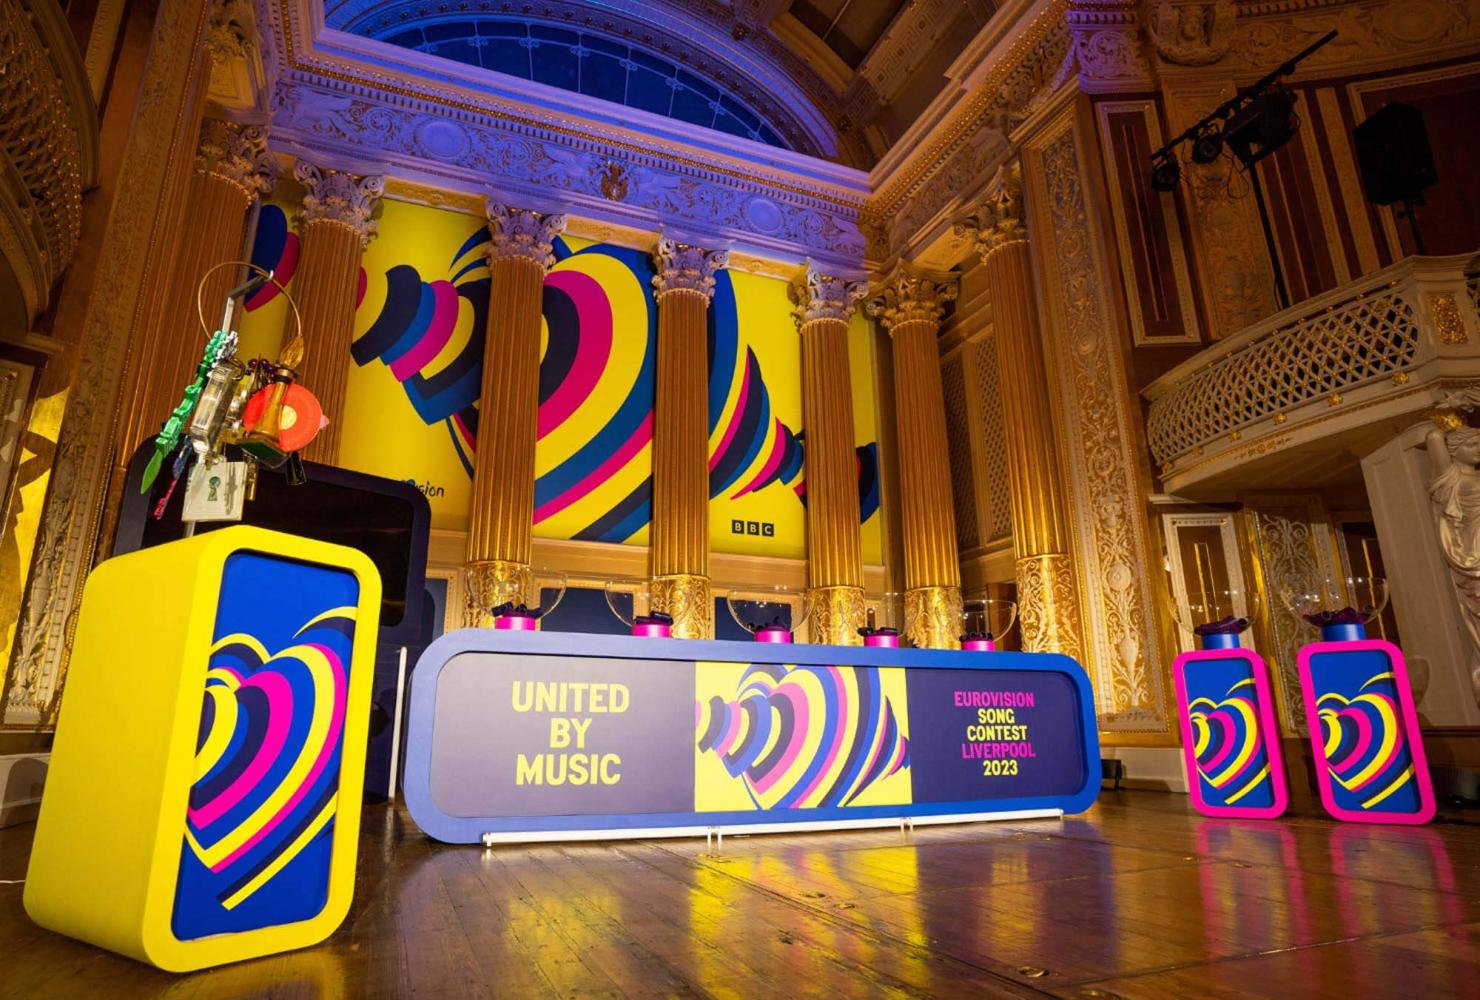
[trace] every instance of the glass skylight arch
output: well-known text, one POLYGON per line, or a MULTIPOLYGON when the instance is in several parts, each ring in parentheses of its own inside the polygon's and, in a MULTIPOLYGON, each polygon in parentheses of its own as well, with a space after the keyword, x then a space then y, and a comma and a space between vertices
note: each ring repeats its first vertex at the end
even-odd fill
POLYGON ((731 91, 684 68, 676 61, 632 43, 588 30, 563 27, 519 18, 472 14, 466 17, 447 18, 376 32, 373 37, 402 47, 638 109, 784 149, 792 148, 775 125, 731 91))

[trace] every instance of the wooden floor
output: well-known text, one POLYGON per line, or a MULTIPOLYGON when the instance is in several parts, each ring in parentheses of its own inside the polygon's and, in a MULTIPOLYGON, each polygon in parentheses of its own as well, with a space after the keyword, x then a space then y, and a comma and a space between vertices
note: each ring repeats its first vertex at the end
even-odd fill
MULTIPOLYGON (((172 976, 38 929, 23 916, 20 885, 0 885, 0 997, 321 998, 531 996, 825 996, 1294 997, 1480 997, 1480 827, 1448 824, 1421 829, 1363 828, 1307 818, 1266 823, 1205 820, 1190 813, 1182 795, 1108 792, 1086 817, 918 830, 726 838, 721 852, 694 841, 482 849, 429 843, 402 812, 375 806, 367 811, 355 908, 339 932, 318 948, 183 977, 172 976)), ((0 831, 0 879, 23 878, 33 825, 0 831)))

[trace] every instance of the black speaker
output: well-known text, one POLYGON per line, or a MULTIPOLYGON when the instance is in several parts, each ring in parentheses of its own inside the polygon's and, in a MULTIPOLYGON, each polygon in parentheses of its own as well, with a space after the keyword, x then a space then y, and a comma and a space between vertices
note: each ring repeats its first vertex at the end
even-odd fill
POLYGON ((1437 182, 1437 175, 1422 112, 1412 105, 1394 102, 1379 109, 1354 129, 1354 143, 1364 189, 1369 200, 1380 205, 1411 201, 1422 204, 1422 192, 1437 182))

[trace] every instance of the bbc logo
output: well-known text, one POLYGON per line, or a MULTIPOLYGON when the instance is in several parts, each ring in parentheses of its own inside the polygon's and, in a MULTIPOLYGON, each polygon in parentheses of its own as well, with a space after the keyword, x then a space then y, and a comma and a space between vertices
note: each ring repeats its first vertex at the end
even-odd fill
POLYGON ((732 534, 739 535, 749 535, 767 537, 774 537, 774 522, 761 522, 752 520, 732 519, 732 534))

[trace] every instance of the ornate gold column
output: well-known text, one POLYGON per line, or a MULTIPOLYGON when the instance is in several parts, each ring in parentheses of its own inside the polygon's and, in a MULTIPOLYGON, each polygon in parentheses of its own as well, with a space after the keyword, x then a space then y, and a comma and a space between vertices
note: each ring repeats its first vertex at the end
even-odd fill
MULTIPOLYGON (((466 554, 472 577, 469 596, 484 609, 508 602, 534 604, 538 602, 531 571, 535 465, 539 395, 539 362, 543 283, 547 269, 553 264, 553 240, 566 228, 565 214, 545 214, 488 202, 491 239, 488 255, 491 273, 490 300, 485 340, 470 518, 466 554)), ((470 607, 471 623, 480 623, 486 612, 470 607)))
MULTIPOLYGON (((372 217, 385 187, 382 176, 364 176, 316 166, 302 159, 294 165, 294 178, 305 187, 305 196, 297 217, 301 236, 301 260, 292 293, 301 315, 307 348, 298 380, 315 395, 330 423, 304 451, 304 459, 330 464, 337 463, 349 369, 356 294, 362 253, 378 229, 372 217)), ((290 329, 294 320, 285 320, 290 329)))
POLYGON ((1053 426, 1041 331, 1037 324, 1030 247, 1023 220, 1021 174, 1016 165, 1004 172, 996 192, 987 199, 968 229, 974 229, 987 283, 998 360, 1011 506, 1016 581, 1024 651, 1056 651, 1081 660, 1084 648, 1069 528, 1069 495, 1060 475, 1063 463, 1053 426))
POLYGON ((959 640, 962 604, 945 416, 937 337, 945 305, 956 298, 958 289, 954 275, 925 271, 900 263, 883 282, 867 306, 870 315, 879 318, 892 337, 905 576, 906 617, 912 642, 921 647, 955 648, 959 640))
POLYGON ((713 291, 715 271, 728 265, 728 250, 713 251, 661 237, 657 246, 657 273, 653 279, 658 311, 656 388, 653 437, 652 516, 650 539, 653 605, 673 615, 673 636, 686 638, 709 638, 714 630, 709 574, 707 397, 707 309, 713 291))
POLYGON ((805 443, 806 517, 810 636, 815 643, 859 645, 858 629, 865 623, 865 609, 851 383, 848 347, 848 326, 857 301, 866 293, 866 285, 822 274, 809 261, 803 274, 791 283, 790 293, 801 341, 805 443))
MULTIPOLYGON (((187 195, 189 223, 181 228, 178 253, 158 328, 142 330, 134 370, 138 375, 126 383, 116 431, 115 477, 110 511, 122 489, 123 470, 135 448, 147 437, 154 434, 178 401, 183 388, 193 375, 209 335, 201 330, 196 304, 199 281, 212 266, 242 257, 247 213, 255 202, 270 191, 278 168, 267 146, 266 129, 213 118, 204 121, 187 195)), ((241 279, 238 271, 223 268, 210 277, 200 297, 207 324, 215 330, 225 293, 241 279)))

